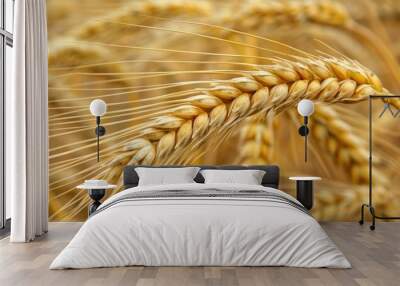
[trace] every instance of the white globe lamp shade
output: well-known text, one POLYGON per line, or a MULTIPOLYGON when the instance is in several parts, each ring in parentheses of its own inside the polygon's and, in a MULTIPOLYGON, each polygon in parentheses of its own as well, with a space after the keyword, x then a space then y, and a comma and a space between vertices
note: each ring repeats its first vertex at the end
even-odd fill
POLYGON ((297 107, 298 113, 304 117, 310 116, 314 111, 314 104, 311 100, 305 99, 304 99, 299 102, 297 107))
POLYGON ((95 116, 98 117, 98 116, 102 116, 106 113, 107 109, 107 105, 106 104, 103 100, 99 99, 96 99, 92 101, 90 105, 90 111, 94 117, 95 116))

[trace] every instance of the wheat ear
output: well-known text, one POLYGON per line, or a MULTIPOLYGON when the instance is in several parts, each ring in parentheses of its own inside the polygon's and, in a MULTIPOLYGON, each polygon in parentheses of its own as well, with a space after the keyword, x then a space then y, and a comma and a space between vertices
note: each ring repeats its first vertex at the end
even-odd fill
POLYGON ((211 132, 216 132, 223 128, 231 128, 246 118, 260 112, 271 110, 280 112, 292 107, 302 98, 306 98, 328 103, 338 102, 351 103, 365 100, 369 95, 386 92, 377 76, 354 61, 329 57, 316 57, 302 58, 298 57, 296 62, 282 59, 277 59, 273 65, 265 66, 264 70, 245 73, 244 77, 234 78, 209 88, 202 88, 203 92, 199 95, 187 98, 187 103, 176 108, 167 110, 164 116, 154 118, 150 123, 151 128, 144 131, 143 135, 127 144, 113 160, 106 163, 105 167, 110 169, 109 180, 120 176, 123 167, 127 164, 161 164, 171 156, 179 157, 180 153, 188 146, 199 144, 204 141, 211 132))
MULTIPOLYGON (((316 195, 316 207, 313 214, 320 220, 330 219, 347 220, 352 219, 359 211, 359 202, 367 201, 367 188, 369 177, 368 166, 368 151, 367 142, 359 137, 350 125, 343 121, 331 106, 322 105, 318 105, 312 118, 311 123, 311 132, 312 140, 318 141, 318 145, 324 150, 328 151, 334 159, 336 164, 344 168, 351 178, 353 184, 360 185, 350 188, 346 187, 346 190, 334 191, 328 188, 321 188, 321 192, 316 195)), ((382 210, 387 212, 393 209, 393 202, 391 202, 394 195, 389 189, 389 181, 385 174, 381 173, 373 165, 373 183, 375 187, 374 202, 382 210)), ((379 158, 375 158, 375 162, 379 161, 379 158)))
POLYGON ((375 6, 377 6, 374 8, 378 9, 378 13, 381 19, 388 19, 390 20, 393 19, 398 19, 398 18, 400 14, 400 6, 398 1, 396 0, 382 0, 378 2, 377 2, 375 6))
POLYGON ((166 16, 170 17, 175 15, 196 16, 209 16, 212 10, 212 6, 209 2, 201 1, 175 0, 161 1, 148 0, 132 4, 126 5, 102 18, 97 19, 72 32, 73 35, 79 38, 93 38, 100 39, 106 32, 108 37, 111 28, 114 34, 119 35, 122 33, 127 33, 125 27, 118 25, 113 25, 108 21, 119 22, 133 23, 136 22, 146 22, 148 23, 155 20, 155 18, 147 17, 145 16, 166 16))
POLYGON ((272 121, 272 117, 267 120, 265 114, 262 114, 256 118, 249 120, 240 129, 240 134, 238 148, 239 155, 237 163, 246 165, 257 164, 263 165, 272 163, 274 160, 274 126, 277 123, 272 121))
MULTIPOLYGON (((321 148, 327 151, 334 159, 337 165, 343 167, 350 176, 354 184, 368 184, 369 176, 368 168, 369 164, 368 157, 368 146, 366 141, 357 136, 351 126, 344 121, 340 119, 340 117, 331 106, 327 106, 320 104, 316 108, 311 121, 311 134, 321 148)), ((374 181, 379 184, 385 183, 388 181, 383 174, 376 175, 377 170, 374 170, 374 181)))
MULTIPOLYGON (((352 220, 359 215, 360 209, 360 203, 368 200, 368 185, 362 185, 358 186, 345 184, 334 184, 330 182, 320 183, 319 189, 315 197, 315 206, 312 212, 315 218, 322 221, 329 220, 352 220)), ((396 194, 390 192, 385 188, 377 185, 374 189, 374 204, 381 214, 388 215, 396 215, 393 211, 394 207, 400 207, 396 199, 396 194)))
MULTIPOLYGON (((321 25, 328 25, 346 31, 365 43, 379 54, 389 69, 394 80, 398 83, 400 82, 400 68, 395 57, 390 49, 370 30, 354 21, 346 7, 338 2, 327 0, 317 0, 305 1, 294 0, 281 2, 277 1, 251 2, 245 10, 241 13, 232 13, 224 18, 223 26, 227 27, 231 27, 237 30, 251 31, 267 24, 286 23, 299 23, 306 22, 315 23, 321 25)), ((228 35, 232 35, 232 31, 228 31, 228 35)))

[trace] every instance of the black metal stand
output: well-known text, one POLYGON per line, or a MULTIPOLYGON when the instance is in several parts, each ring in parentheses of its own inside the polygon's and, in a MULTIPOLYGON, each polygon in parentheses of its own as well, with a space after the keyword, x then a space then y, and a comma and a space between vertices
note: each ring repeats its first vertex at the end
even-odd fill
MULTIPOLYGON (((400 95, 370 95, 369 98, 369 199, 368 204, 362 204, 361 209, 361 218, 359 222, 360 226, 364 224, 364 209, 366 206, 369 210, 372 217, 372 223, 370 226, 370 230, 375 230, 376 219, 380 219, 393 220, 400 219, 400 217, 390 217, 380 216, 376 215, 375 210, 373 206, 372 195, 373 190, 372 185, 372 162, 373 158, 372 153, 373 149, 372 144, 372 107, 372 103, 373 99, 400 98, 400 95)), ((396 115, 391 111, 390 111, 393 116, 396 115)), ((379 115, 382 116, 385 110, 379 115)))
POLYGON ((90 189, 89 188, 88 193, 90 197, 93 201, 88 207, 88 212, 89 216, 97 210, 97 209, 101 204, 100 200, 104 197, 106 189, 90 189))
POLYGON ((296 194, 297 200, 303 204, 306 209, 311 210, 313 206, 313 180, 297 180, 296 183, 296 194))

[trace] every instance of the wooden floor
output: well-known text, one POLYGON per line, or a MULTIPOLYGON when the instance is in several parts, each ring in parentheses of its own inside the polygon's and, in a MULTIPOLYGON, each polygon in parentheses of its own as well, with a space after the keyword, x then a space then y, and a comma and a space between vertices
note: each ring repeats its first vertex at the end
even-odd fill
POLYGON ((32 243, 26 244, 10 244, 7 238, 0 241, 0 285, 5 286, 30 285, 28 286, 43 285, 61 286, 90 285, 133 285, 142 286, 165 285, 169 286, 190 285, 222 285, 231 286, 240 285, 247 286, 276 285, 377 285, 400 285, 400 223, 379 223, 375 232, 371 232, 366 225, 360 226, 356 223, 324 223, 323 227, 344 253, 352 264, 353 268, 348 270, 332 269, 311 269, 280 267, 138 267, 110 268, 79 270, 48 270, 48 266, 81 226, 81 223, 50 223, 50 229, 47 235, 32 243))

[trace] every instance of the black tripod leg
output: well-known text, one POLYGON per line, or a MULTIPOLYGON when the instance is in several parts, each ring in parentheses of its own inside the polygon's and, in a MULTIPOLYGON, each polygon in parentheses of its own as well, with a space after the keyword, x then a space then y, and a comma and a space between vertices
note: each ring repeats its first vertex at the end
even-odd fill
POLYGON ((359 224, 362 225, 364 224, 364 207, 367 205, 363 204, 362 203, 361 210, 361 219, 359 220, 359 224))
POLYGON ((370 210, 372 217, 372 225, 370 226, 370 230, 375 230, 375 217, 376 219, 375 215, 375 211, 373 207, 372 206, 368 207, 370 208, 370 210))

